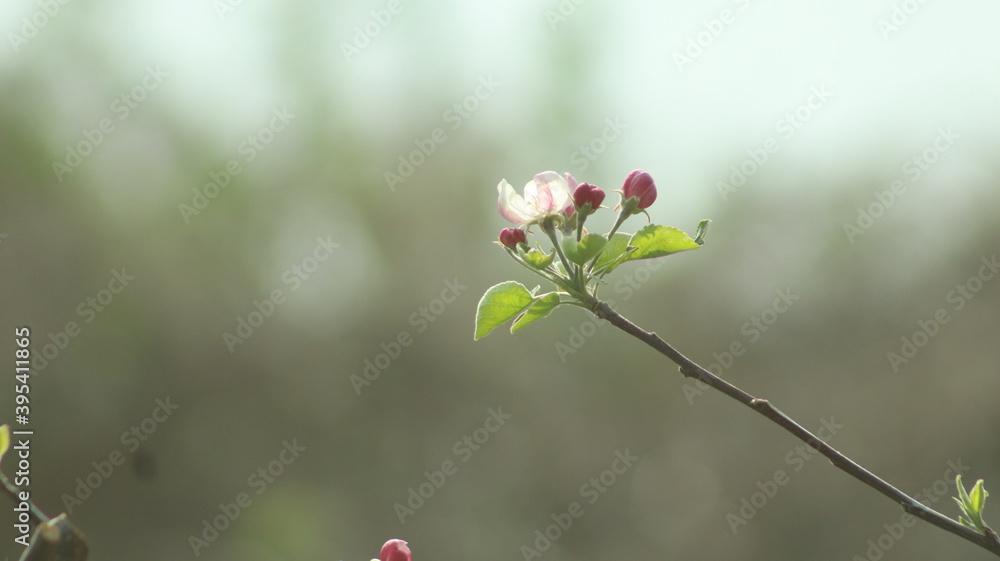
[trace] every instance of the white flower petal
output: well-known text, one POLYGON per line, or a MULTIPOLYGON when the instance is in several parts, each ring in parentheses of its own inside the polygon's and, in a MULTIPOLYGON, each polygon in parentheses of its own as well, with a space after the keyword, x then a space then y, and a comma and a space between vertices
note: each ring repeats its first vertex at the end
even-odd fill
POLYGON ((560 213, 571 204, 572 194, 569 183, 577 183, 569 174, 564 177, 553 171, 546 171, 536 175, 534 179, 525 185, 523 197, 516 192, 506 180, 502 180, 498 186, 498 209, 502 217, 515 224, 523 225, 535 222, 549 214, 560 213))
POLYGON ((498 186, 498 210, 502 217, 515 224, 525 224, 532 221, 537 218, 537 214, 513 188, 506 180, 502 180, 498 186))
POLYGON ((531 209, 537 210, 538 196, 538 187, 534 181, 529 181, 525 186, 523 190, 524 194, 524 200, 531 209))
POLYGON ((557 173, 553 171, 547 171, 537 174, 535 177, 534 182, 538 190, 538 200, 535 206, 539 211, 547 213, 554 212, 561 212, 567 205, 571 197, 567 181, 557 173))
POLYGON ((567 172, 565 176, 569 192, 572 196, 579 184, 571 174, 567 172))

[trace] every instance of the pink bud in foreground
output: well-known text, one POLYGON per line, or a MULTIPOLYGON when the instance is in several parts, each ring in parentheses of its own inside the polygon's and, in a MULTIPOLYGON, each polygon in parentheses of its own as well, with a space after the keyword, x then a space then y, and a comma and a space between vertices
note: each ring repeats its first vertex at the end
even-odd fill
POLYGON ((400 539, 391 539, 384 544, 381 550, 380 561, 411 561, 411 551, 407 546, 407 542, 400 539))
POLYGON ((647 208, 655 201, 657 194, 655 183, 649 173, 644 170, 635 170, 628 175, 623 184, 623 199, 626 200, 633 197, 637 197, 639 201, 637 208, 641 210, 647 208))
POLYGON ((499 238, 501 244, 511 249, 516 249, 518 244, 526 242, 526 235, 523 229, 512 228, 506 228, 500 231, 499 238))
POLYGON ((590 204, 590 214, 598 209, 606 196, 603 190, 588 183, 583 183, 576 188, 573 194, 573 200, 577 209, 583 209, 585 204, 590 204))

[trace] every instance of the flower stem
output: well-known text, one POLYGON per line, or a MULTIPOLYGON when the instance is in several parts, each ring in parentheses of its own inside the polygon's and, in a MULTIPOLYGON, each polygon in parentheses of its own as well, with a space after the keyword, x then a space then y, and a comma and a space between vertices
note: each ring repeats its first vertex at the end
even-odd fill
POLYGON ((609 232, 608 231, 607 237, 609 240, 616 233, 619 228, 630 215, 624 211, 620 211, 617 219, 615 223, 609 232))
POLYGON ((560 287, 564 286, 568 279, 559 275, 554 271, 547 269, 537 269, 529 264, 514 251, 508 248, 505 248, 510 256, 518 263, 530 271, 543 277, 560 287))
POLYGON ((654 333, 645 331, 619 314, 605 302, 592 299, 590 309, 596 316, 607 321, 619 329, 640 340, 678 365, 683 376, 695 378, 752 409, 767 418, 828 458, 835 466, 899 504, 905 512, 967 540, 991 552, 1000 556, 1000 542, 995 533, 991 536, 975 531, 920 503, 864 468, 811 433, 764 399, 756 398, 690 360, 654 333))
MULTIPOLYGON (((606 236, 606 237, 609 242, 618 229, 630 215, 623 210, 620 211, 616 222, 606 236)), ((601 254, 600 253, 587 265, 586 272, 589 273, 592 271, 601 254)))
POLYGON ((577 269, 575 269, 572 263, 568 260, 563 252, 554 228, 550 226, 548 227, 544 224, 542 224, 542 229, 549 237, 552 242, 553 246, 563 265, 570 280, 574 287, 579 286, 578 277, 579 277, 577 269))

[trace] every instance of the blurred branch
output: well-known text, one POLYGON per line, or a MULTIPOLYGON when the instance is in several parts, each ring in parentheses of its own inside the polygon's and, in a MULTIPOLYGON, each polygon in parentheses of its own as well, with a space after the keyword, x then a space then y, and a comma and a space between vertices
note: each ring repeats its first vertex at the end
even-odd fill
MULTIPOLYGON (((17 487, 10 482, 6 475, 0 472, 0 483, 7 494, 9 494, 16 504, 21 502, 19 497, 20 491, 17 487)), ((38 524, 46 523, 50 520, 32 501, 28 500, 27 503, 29 508, 28 512, 32 519, 38 524)))
POLYGON ((828 458, 835 466, 901 505, 904 511, 1000 556, 1000 541, 995 534, 989 535, 975 531, 922 504, 864 468, 811 433, 775 407, 768 400, 756 398, 690 360, 654 333, 645 331, 619 314, 606 303, 594 299, 591 309, 596 316, 606 320, 616 327, 645 343, 677 364, 685 377, 693 377, 754 410, 778 425, 828 458))
POLYGON ((16 504, 27 503, 29 516, 37 525, 31 540, 19 561, 86 561, 88 553, 85 536, 69 521, 65 513, 49 519, 30 499, 22 500, 20 489, 10 482, 6 475, 0 472, 0 485, 16 504))

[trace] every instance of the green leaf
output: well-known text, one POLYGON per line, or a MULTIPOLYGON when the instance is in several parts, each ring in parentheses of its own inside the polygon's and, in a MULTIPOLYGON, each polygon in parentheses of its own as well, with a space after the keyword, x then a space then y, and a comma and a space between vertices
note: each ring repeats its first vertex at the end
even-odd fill
POLYGON ((597 260, 594 267, 594 273, 600 273, 602 272, 609 273, 619 264, 627 259, 629 252, 629 241, 632 235, 623 233, 615 233, 605 246, 603 251, 597 260))
POLYGON ((548 267, 554 259, 555 255, 555 251, 553 249, 548 255, 536 249, 532 249, 524 254, 524 258, 527 263, 536 269, 542 270, 548 267))
POLYGON ((694 240, 698 245, 704 245, 704 239, 707 234, 708 228, 712 220, 705 219, 700 221, 698 225, 696 230, 696 234, 694 240))
POLYGON ((547 316, 562 302, 558 294, 554 292, 543 295, 533 302, 527 310, 517 318, 511 328, 511 334, 547 316))
POLYGON ((958 504, 963 515, 959 517, 959 521, 963 524, 985 533, 990 530, 984 521, 982 514, 986 498, 989 494, 984 487, 984 481, 981 479, 976 482, 970 492, 966 492, 959 474, 956 478, 956 486, 958 491, 959 497, 953 497, 958 504))
POLYGON ((0 426, 0 461, 9 448, 10 442, 10 430, 8 425, 4 424, 5 425, 0 426))
POLYGON ((571 262, 582 265, 599 254, 604 248, 608 241, 604 236, 597 234, 587 234, 578 242, 571 237, 564 237, 562 241, 562 248, 566 256, 571 262))
POLYGON ((960 474, 956 476, 956 485, 959 492, 959 499, 964 509, 969 505, 971 501, 969 496, 965 489, 961 478, 960 474))
POLYGON ((984 482, 981 478, 975 484, 970 494, 970 505, 974 512, 981 514, 984 506, 985 499, 988 495, 983 486, 984 482))
POLYGON ((629 245, 637 248, 629 257, 629 261, 641 259, 661 257, 682 251, 700 248, 699 244, 682 231, 674 227, 651 224, 643 228, 631 237, 629 245))
POLYGON ((536 300, 525 286, 515 281, 507 281, 498 284, 488 289, 479 302, 476 315, 474 340, 477 340, 485 336, 504 323, 518 315, 536 300))

